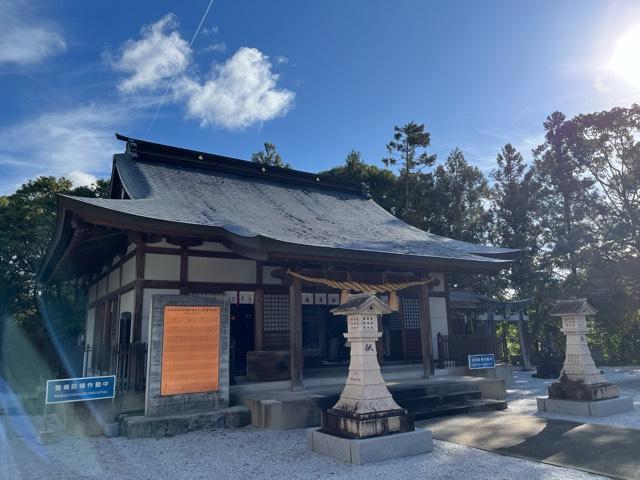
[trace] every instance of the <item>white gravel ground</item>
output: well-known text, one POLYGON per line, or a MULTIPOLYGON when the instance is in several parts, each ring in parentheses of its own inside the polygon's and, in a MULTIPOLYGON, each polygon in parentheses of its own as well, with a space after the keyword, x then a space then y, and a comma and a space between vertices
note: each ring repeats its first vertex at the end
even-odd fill
MULTIPOLYGON (((595 423, 627 428, 640 429, 640 366, 628 367, 603 367, 604 374, 609 381, 618 385, 622 396, 629 396, 633 398, 635 409, 630 412, 604 417, 585 417, 546 413, 542 416, 546 418, 564 419, 582 423, 595 423)), ((515 371, 514 376, 515 383, 512 389, 508 389, 508 412, 515 413, 537 415, 536 396, 547 396, 547 388, 554 380, 548 380, 533 378, 531 372, 515 371)))
MULTIPOLYGON (((591 479, 602 478, 578 471, 505 456, 447 442, 434 441, 435 451, 429 454, 361 466, 350 465, 305 451, 305 430, 274 431, 252 428, 191 433, 170 438, 129 440, 122 438, 85 438, 63 437, 47 447, 37 445, 31 419, 16 409, 7 409, 13 402, 5 395, 0 402, 5 408, 5 414, 0 414, 0 480, 11 479, 147 478, 194 479, 203 478, 226 479, 266 478, 283 479, 331 478, 342 479, 468 479, 591 479)), ((602 418, 587 418, 551 415, 555 418, 640 429, 640 367, 604 368, 606 378, 620 386, 622 395, 633 396, 636 408, 633 412, 602 418)), ((532 378, 530 372, 516 371, 514 375, 515 386, 508 390, 509 412, 536 415, 536 396, 545 395, 547 387, 552 381, 532 378)))
MULTIPOLYGON (((250 478, 283 479, 309 479, 324 478, 347 479, 484 479, 498 480, 553 479, 590 479, 603 478, 577 471, 504 456, 445 442, 435 441, 435 451, 429 454, 361 466, 350 465, 305 451, 305 430, 275 431, 248 428, 191 433, 170 438, 129 440, 122 438, 66 438, 45 448, 34 446, 28 435, 18 438, 11 432, 0 430, 0 478, 9 480, 45 478, 54 479, 96 478, 177 479, 245 479, 250 478)), ((0 426, 9 426, 0 416, 0 426)))

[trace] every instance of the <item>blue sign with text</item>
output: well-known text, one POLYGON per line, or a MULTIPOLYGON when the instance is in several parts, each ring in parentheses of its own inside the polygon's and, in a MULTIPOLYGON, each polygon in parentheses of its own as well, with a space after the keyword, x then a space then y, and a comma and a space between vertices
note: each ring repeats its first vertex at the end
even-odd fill
POLYGON ((114 398, 115 394, 116 375, 109 376, 88 377, 54 380, 48 380, 46 386, 46 404, 64 403, 102 399, 114 398))
POLYGON ((478 354, 474 355, 468 355, 468 363, 469 369, 484 369, 495 368, 495 358, 494 354, 478 354))

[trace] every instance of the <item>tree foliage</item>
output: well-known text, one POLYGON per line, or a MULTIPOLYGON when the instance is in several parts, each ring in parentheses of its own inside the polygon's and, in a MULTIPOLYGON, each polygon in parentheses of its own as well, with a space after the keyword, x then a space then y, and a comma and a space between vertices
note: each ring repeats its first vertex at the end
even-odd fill
POLYGON ((278 153, 275 145, 271 143, 265 142, 264 145, 264 151, 259 151, 252 154, 251 159, 253 162, 258 163, 264 165, 273 166, 283 168, 291 168, 289 164, 284 162, 280 154, 278 153))
POLYGON ((51 327, 63 338, 72 338, 82 332, 83 325, 79 317, 84 318, 83 291, 71 285, 54 285, 43 289, 36 282, 37 273, 53 234, 56 220, 56 195, 63 194, 90 197, 106 196, 109 181, 100 180, 90 187, 74 187, 67 178, 39 177, 24 184, 12 195, 0 197, 0 319, 11 318, 29 334, 39 346, 51 345, 51 327), (46 305, 47 312, 39 311, 39 306, 46 305))

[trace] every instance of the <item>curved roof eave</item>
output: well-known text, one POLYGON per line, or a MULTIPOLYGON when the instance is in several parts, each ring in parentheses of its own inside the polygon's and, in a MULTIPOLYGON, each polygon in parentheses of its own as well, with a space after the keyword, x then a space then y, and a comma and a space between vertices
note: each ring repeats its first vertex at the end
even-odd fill
POLYGON ((393 264, 408 266, 420 263, 424 268, 435 267, 458 269, 469 269, 480 272, 493 273, 509 265, 512 261, 485 258, 477 256, 473 260, 445 258, 433 256, 413 255, 374 251, 370 251, 292 244, 261 236, 243 237, 223 228, 174 222, 149 218, 87 203, 73 197, 60 195, 58 203, 58 214, 59 220, 55 236, 40 273, 41 280, 46 281, 66 251, 73 233, 70 218, 72 212, 77 214, 87 222, 98 225, 126 230, 147 231, 153 233, 168 235, 173 234, 211 238, 222 237, 228 240, 240 254, 256 258, 264 251, 276 258, 312 257, 327 260, 338 258, 355 262, 393 264))

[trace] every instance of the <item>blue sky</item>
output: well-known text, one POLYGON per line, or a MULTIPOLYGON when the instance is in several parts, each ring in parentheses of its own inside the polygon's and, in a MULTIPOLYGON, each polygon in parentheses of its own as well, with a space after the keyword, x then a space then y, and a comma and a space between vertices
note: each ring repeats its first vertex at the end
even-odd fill
POLYGON ((319 171, 340 164, 350 149, 360 150, 367 162, 379 164, 394 126, 411 121, 425 123, 432 136, 432 148, 441 162, 456 145, 464 151, 469 162, 489 172, 500 147, 510 140, 530 159, 530 149, 541 141, 543 119, 555 109, 571 115, 640 101, 640 40, 629 42, 621 63, 635 66, 627 76, 610 67, 621 37, 640 27, 640 1, 479 1, 371 0, 275 1, 215 0, 194 41, 190 44, 210 0, 170 1, 77 1, 35 2, 0 0, 0 179, 0 194, 10 193, 22 182, 37 175, 68 175, 79 184, 109 175, 112 155, 124 146, 113 138, 116 131, 139 138, 247 159, 266 141, 274 142, 286 161, 301 170, 319 171))

